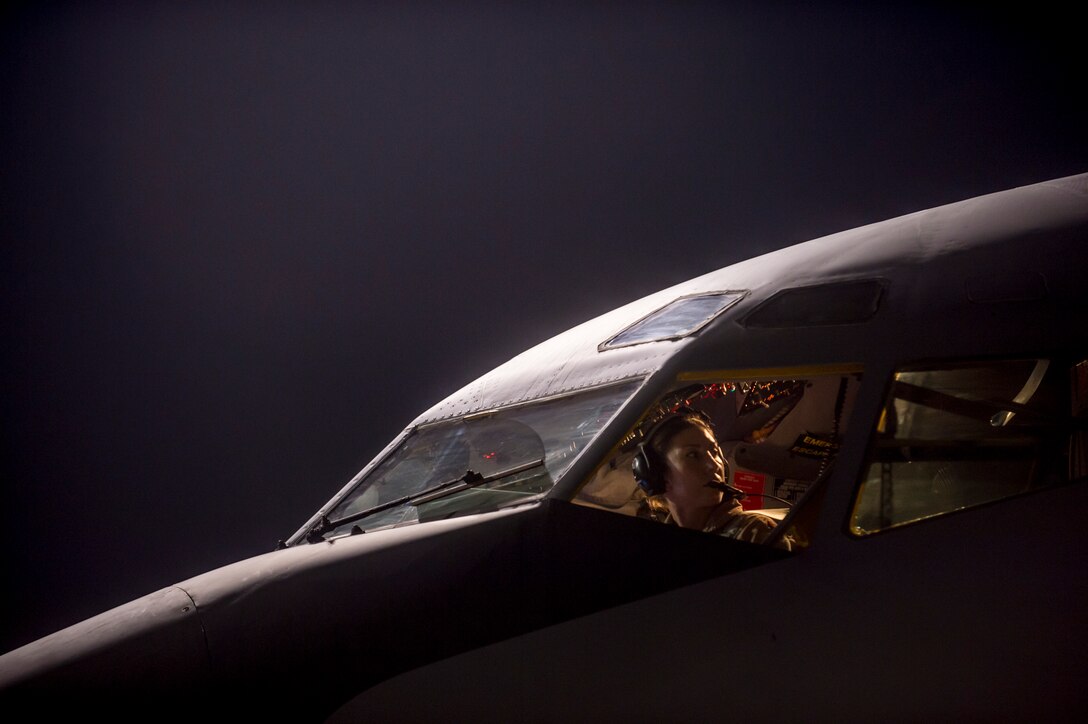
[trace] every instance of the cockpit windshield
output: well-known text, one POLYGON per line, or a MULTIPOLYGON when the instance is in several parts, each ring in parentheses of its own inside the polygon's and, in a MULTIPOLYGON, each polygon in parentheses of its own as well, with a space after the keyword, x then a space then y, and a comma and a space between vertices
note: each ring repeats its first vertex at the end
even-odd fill
POLYGON ((404 441, 342 498, 308 536, 311 541, 346 534, 356 526, 363 530, 438 519, 502 508, 526 502, 546 492, 642 382, 636 381, 417 427, 404 441))

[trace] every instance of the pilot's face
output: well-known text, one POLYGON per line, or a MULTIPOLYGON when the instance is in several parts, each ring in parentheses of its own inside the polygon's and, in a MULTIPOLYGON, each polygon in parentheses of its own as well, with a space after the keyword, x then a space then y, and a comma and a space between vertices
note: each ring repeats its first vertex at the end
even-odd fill
POLYGON ((721 491, 706 486, 712 480, 724 482, 724 465, 722 453, 712 433, 703 427, 692 425, 684 428, 670 439, 664 453, 666 467, 664 478, 666 482, 666 497, 675 503, 690 506, 714 506, 721 502, 723 495, 721 491))

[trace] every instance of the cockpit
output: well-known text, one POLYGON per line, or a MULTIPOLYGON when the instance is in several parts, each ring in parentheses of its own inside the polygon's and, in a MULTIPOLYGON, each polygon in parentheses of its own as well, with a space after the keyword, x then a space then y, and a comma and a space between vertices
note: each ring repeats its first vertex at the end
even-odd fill
MULTIPOLYGON (((640 387, 643 381, 626 382, 427 424, 411 429, 394 449, 359 478, 309 531, 310 542, 363 532, 525 505, 546 496, 575 459, 640 387)), ((667 394, 656 401, 613 445, 610 452, 572 497, 575 504, 635 517, 645 510, 648 496, 637 484, 630 467, 634 452, 650 425, 681 406, 698 411, 709 419, 728 462, 728 485, 743 491, 742 507, 780 520, 825 476, 833 463, 860 378, 858 371, 840 369, 827 374, 820 370, 753 377, 697 372, 684 374, 667 394)))
MULTIPOLYGON (((726 480, 719 481, 736 495, 742 508, 784 523, 767 542, 778 545, 784 537, 795 552, 810 544, 819 510, 822 483, 830 477, 851 418, 862 377, 861 366, 842 366, 684 372, 626 428, 612 427, 612 443, 596 446, 600 460, 581 467, 581 482, 554 486, 644 384, 640 378, 411 427, 392 450, 363 472, 309 529, 304 539, 314 542, 357 533, 522 506, 552 495, 578 505, 631 517, 660 519, 647 513, 663 503, 638 485, 631 464, 648 434, 662 419, 682 409, 696 412, 708 421, 725 462, 726 480)), ((871 432, 866 470, 858 487, 848 531, 861 536, 1023 492, 1082 477, 1083 431, 1070 436, 1069 425, 1054 423, 1069 415, 1058 410, 1083 394, 1078 387, 1070 394, 1068 381, 1083 378, 1084 362, 1071 367, 1043 359, 968 362, 897 370, 880 418, 871 432)))

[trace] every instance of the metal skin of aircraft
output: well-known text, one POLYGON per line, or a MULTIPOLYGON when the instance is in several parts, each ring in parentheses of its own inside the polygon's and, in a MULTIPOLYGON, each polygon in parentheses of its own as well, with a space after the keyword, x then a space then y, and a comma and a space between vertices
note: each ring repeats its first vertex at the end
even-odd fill
POLYGON ((1087 560, 1080 521, 1088 514, 1088 297, 1088 173, 996 193, 820 238, 721 269, 623 306, 528 350, 423 413, 278 550, 194 577, 0 656, 0 700, 5 711, 189 719, 211 713, 312 721, 763 721, 1072 720, 1088 709, 1087 560), (659 421, 690 407, 710 418, 729 464, 729 483, 748 494, 742 503, 782 521, 762 544, 666 525, 646 515, 654 503, 635 482, 630 463, 659 421))

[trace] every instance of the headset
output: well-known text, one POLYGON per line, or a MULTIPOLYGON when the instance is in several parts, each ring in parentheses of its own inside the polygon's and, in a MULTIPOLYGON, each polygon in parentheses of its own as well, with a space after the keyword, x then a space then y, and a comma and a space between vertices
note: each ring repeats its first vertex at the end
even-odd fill
MULTIPOLYGON (((710 416, 703 412, 687 406, 666 415, 652 425, 644 435, 636 450, 632 463, 632 472, 639 486, 650 496, 664 494, 666 485, 664 475, 666 464, 651 444, 662 428, 672 420, 695 417, 706 423, 709 428, 712 424, 710 416)), ((735 490, 730 486, 726 485, 731 490, 735 490)))

